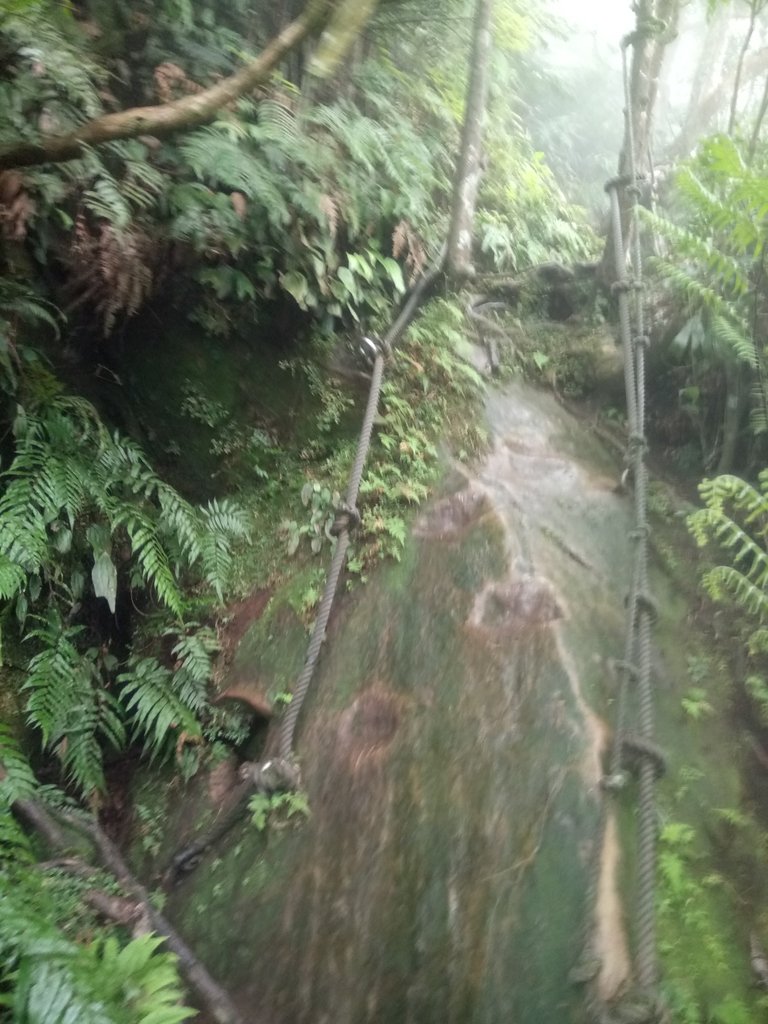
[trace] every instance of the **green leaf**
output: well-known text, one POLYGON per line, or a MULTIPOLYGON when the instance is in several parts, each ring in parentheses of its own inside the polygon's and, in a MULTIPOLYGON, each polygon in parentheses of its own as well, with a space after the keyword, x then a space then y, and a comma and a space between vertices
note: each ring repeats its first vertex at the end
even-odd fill
POLYGON ((341 267, 338 271, 338 277, 349 295, 357 302, 359 302, 359 294, 357 281, 351 270, 347 267, 341 267))
POLYGON ((405 292, 406 288, 401 267, 392 257, 380 257, 382 265, 390 277, 398 293, 401 294, 405 292))
POLYGON ((115 610, 117 587, 117 572, 109 554, 103 551, 96 559, 92 571, 92 579, 95 596, 105 598, 113 615, 115 610))
POLYGON ((105 525, 93 524, 86 530, 86 536, 90 544, 95 555, 111 552, 111 532, 105 525))
POLYGON ((289 293, 303 310, 307 310, 307 302, 310 292, 308 281, 304 275, 296 271, 291 271, 280 276, 280 282, 283 289, 289 293))

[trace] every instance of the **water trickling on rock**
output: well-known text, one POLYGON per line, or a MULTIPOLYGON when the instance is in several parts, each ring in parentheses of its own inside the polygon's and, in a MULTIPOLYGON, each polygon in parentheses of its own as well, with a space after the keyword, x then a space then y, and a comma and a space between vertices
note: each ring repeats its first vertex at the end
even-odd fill
MULTIPOLYGON (((173 898, 186 934, 242 1005, 248 1020, 273 1024, 499 1024, 555 1024, 572 1018, 583 998, 567 977, 581 952, 591 863, 600 858, 598 944, 605 955, 599 987, 609 997, 625 983, 629 966, 617 883, 618 853, 615 822, 609 822, 604 850, 595 850, 601 754, 608 732, 601 716, 613 685, 610 662, 621 650, 628 561, 628 508, 614 490, 617 470, 585 428, 548 396, 516 385, 489 400, 492 449, 477 470, 451 467, 443 494, 419 517, 403 560, 345 599, 329 630, 318 679, 303 718, 298 747, 312 814, 306 824, 261 836, 251 831, 234 835, 216 860, 210 858, 173 898)), ((297 650, 296 632, 273 630, 269 654, 258 622, 240 657, 260 658, 259 672, 283 671, 297 650)))

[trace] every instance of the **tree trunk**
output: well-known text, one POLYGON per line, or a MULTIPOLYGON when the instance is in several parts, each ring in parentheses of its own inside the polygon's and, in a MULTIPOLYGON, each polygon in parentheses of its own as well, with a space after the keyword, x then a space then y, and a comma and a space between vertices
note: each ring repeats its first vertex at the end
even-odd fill
POLYGON ((749 147, 748 156, 748 160, 750 165, 754 159, 761 129, 765 116, 768 111, 768 75, 765 81, 763 93, 760 106, 755 121, 749 147))
MULTIPOLYGON (((639 0, 637 7, 637 28, 632 38, 632 60, 628 75, 630 95, 628 108, 625 112, 625 134, 618 166, 618 176, 625 179, 630 173, 630 138, 633 144, 635 171, 640 176, 648 170, 653 113, 658 89, 658 79, 667 45, 676 31, 680 0, 651 0, 639 0), (663 23, 666 27, 662 32, 650 35, 643 28, 654 21, 663 23)), ((616 263, 613 232, 608 233, 598 276, 605 283, 612 280, 616 263)), ((631 204, 627 192, 623 189, 620 198, 620 216, 625 253, 630 243, 630 218, 631 204)))
MULTIPOLYGON (((692 119, 692 129, 685 135, 681 132, 669 148, 669 156, 674 157, 684 156, 690 153, 695 137, 706 131, 707 127, 725 104, 726 94, 718 83, 701 102, 692 119)), ((741 78, 742 85, 765 73, 768 68, 768 47, 763 47, 748 57, 744 61, 741 78)))
POLYGON ((194 128, 211 121, 221 108, 249 92, 266 79, 279 62, 334 15, 331 28, 335 27, 349 0, 339 10, 333 0, 308 0, 302 14, 282 30, 266 47, 258 57, 238 72, 195 95, 190 95, 166 104, 134 108, 103 116, 85 124, 65 135, 43 137, 37 142, 19 142, 0 148, 0 169, 35 165, 70 160, 81 155, 85 147, 141 135, 166 136, 177 131, 194 128))
POLYGON ((733 468, 742 424, 747 407, 749 391, 748 386, 749 371, 745 364, 728 359, 725 366, 726 382, 726 396, 723 423, 723 441, 716 471, 717 474, 730 473, 733 468))
POLYGON ((482 166, 482 147, 491 53, 491 13, 493 0, 477 0, 476 5, 471 61, 459 158, 457 165, 447 246, 447 265, 449 274, 458 279, 473 277, 475 272, 472 262, 472 245, 475 211, 482 166))
POLYGON ((721 68, 728 36, 725 7, 719 7, 712 15, 708 22, 705 37, 702 44, 694 74, 685 118, 676 143, 681 147, 681 153, 688 153, 692 147, 699 123, 698 116, 706 88, 711 81, 715 72, 721 68))
POLYGON ((744 62, 754 32, 757 15, 763 4, 758 0, 750 0, 750 16, 748 28, 738 58, 732 94, 727 134, 732 135, 735 129, 739 94, 740 90, 744 62))

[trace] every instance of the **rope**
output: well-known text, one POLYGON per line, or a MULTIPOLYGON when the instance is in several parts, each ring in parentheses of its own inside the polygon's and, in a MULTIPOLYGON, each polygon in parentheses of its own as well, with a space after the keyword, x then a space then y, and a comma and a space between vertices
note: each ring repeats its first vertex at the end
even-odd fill
POLYGON ((311 635, 303 667, 293 691, 293 696, 281 723, 279 741, 279 757, 289 759, 293 756, 297 723, 313 679, 337 592, 339 579, 345 564, 350 541, 350 527, 359 524, 360 517, 356 506, 362 475, 370 446, 374 422, 378 409, 386 355, 390 353, 415 315, 425 296, 442 272, 446 254, 444 245, 433 267, 417 283, 379 345, 366 338, 374 354, 374 360, 368 399, 354 462, 350 474, 344 503, 338 509, 332 530, 337 539, 323 594, 311 635))
MULTIPOLYGON (((631 233, 633 237, 634 305, 634 324, 636 332, 631 341, 635 368, 635 394, 636 412, 633 450, 635 493, 635 572, 638 594, 648 594, 648 561, 647 480, 645 426, 646 370, 645 363, 647 340, 645 331, 642 271, 643 267, 638 212, 639 191, 631 107, 632 100, 627 59, 627 46, 622 46, 622 58, 630 185, 631 233)), ((641 758, 639 780, 637 926, 637 974, 640 987, 648 991, 654 989, 658 981, 655 906, 656 849, 657 831, 655 799, 656 761, 647 751, 641 758)), ((641 740, 652 746, 654 737, 654 700, 651 663, 652 643, 651 629, 653 612, 648 601, 639 602, 635 596, 635 609, 630 609, 629 628, 636 632, 638 663, 638 726, 641 740)))
POLYGON ((314 624, 303 668, 295 686, 292 698, 281 724, 279 747, 279 757, 288 758, 293 754, 295 730, 300 713, 313 678, 337 591, 339 578, 345 563, 350 540, 349 529, 353 516, 359 521, 356 505, 362 474, 370 446, 374 421, 378 408, 384 368, 384 358, 380 351, 376 353, 366 409, 355 458, 348 483, 344 507, 333 525, 337 533, 337 540, 316 620, 314 624))
MULTIPOLYGON (((616 280, 613 289, 617 296, 619 328, 624 356, 628 433, 627 459, 634 484, 634 522, 629 537, 633 550, 629 592, 626 603, 626 623, 623 661, 617 662, 618 686, 616 697, 614 739, 609 760, 609 773, 603 780, 603 790, 612 795, 624 789, 628 754, 639 760, 636 934, 635 974, 645 1008, 642 1021, 657 1021, 663 1013, 656 992, 658 977, 655 908, 656 845, 657 835, 655 796, 656 779, 664 772, 664 756, 654 741, 654 700, 652 676, 652 626, 657 614, 648 586, 648 543, 650 531, 647 516, 648 476, 646 463, 647 443, 645 435, 646 403, 646 337, 642 268, 642 251, 637 210, 640 194, 632 116, 632 92, 627 57, 628 46, 642 44, 649 33, 647 24, 638 24, 638 30, 621 42, 627 173, 608 182, 606 188, 610 198, 616 280), (627 273, 619 193, 623 188, 630 198, 629 230, 631 235, 632 277, 627 273), (626 725, 629 684, 637 689, 637 736, 627 732, 626 725)), ((581 960, 572 973, 573 980, 580 982, 595 977, 600 967, 594 965, 594 934, 590 927, 581 960)), ((607 802, 603 799, 598 824, 598 840, 589 883, 589 898, 593 907, 597 894, 599 854, 607 822, 607 802)))
POLYGON ((444 245, 433 266, 415 285, 383 339, 378 344, 369 338, 363 339, 367 354, 373 357, 371 381, 362 427, 344 501, 339 504, 331 531, 337 539, 323 594, 310 639, 302 670, 294 688, 292 700, 280 724, 278 757, 264 762, 247 762, 241 766, 242 780, 236 791, 231 811, 174 854, 165 873, 166 884, 172 886, 182 874, 193 869, 206 851, 234 826, 244 814, 254 791, 269 794, 299 787, 299 773, 294 761, 295 733, 300 715, 314 676, 350 543, 350 533, 361 522, 356 503, 370 445, 382 387, 385 358, 392 350, 415 315, 428 292, 442 273, 446 252, 444 245))

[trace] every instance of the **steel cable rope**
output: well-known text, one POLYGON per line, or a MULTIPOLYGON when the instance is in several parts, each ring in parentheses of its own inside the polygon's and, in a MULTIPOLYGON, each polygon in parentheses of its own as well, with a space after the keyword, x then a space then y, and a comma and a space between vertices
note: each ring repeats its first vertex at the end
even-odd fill
POLYGON ((361 520, 356 504, 379 403, 385 362, 442 272, 446 256, 445 244, 434 264, 409 293, 400 311, 381 341, 364 338, 367 354, 373 357, 371 379, 363 422, 344 500, 337 509, 332 530, 337 539, 317 615, 310 638, 304 664, 293 691, 292 699, 280 723, 277 756, 262 762, 245 762, 240 768, 240 782, 236 789, 229 811, 173 855, 163 875, 166 885, 173 886, 181 874, 192 870, 205 852, 227 832, 244 815, 253 792, 267 794, 298 788, 300 780, 294 757, 295 734, 300 714, 313 680, 350 543, 350 532, 361 520))
POLYGON ((280 727, 279 757, 288 761, 293 757, 296 726, 314 675, 338 587, 339 578, 345 564, 350 540, 350 530, 361 521, 356 505, 364 468, 370 446, 374 422, 378 409, 384 370, 385 357, 389 355, 416 313, 426 293, 442 272, 447 250, 444 246, 433 267, 421 278, 408 297, 401 310, 381 342, 377 344, 370 339, 365 339, 375 352, 368 399, 354 462, 351 470, 344 502, 339 508, 332 529, 337 539, 323 594, 311 635, 305 661, 280 727))
MULTIPOLYGON (((636 416, 634 437, 630 437, 634 462, 635 522, 633 537, 636 543, 636 578, 635 609, 630 611, 630 628, 636 629, 637 655, 638 725, 641 740, 652 746, 654 739, 654 701, 651 658, 652 647, 651 624, 655 612, 648 588, 648 558, 647 481, 645 421, 646 377, 645 358, 649 340, 645 332, 644 292, 642 254, 638 209, 640 199, 631 108, 631 92, 627 62, 627 46, 622 46, 622 56, 629 164, 631 215, 630 223, 634 246, 634 262, 635 332, 632 342, 635 365, 635 388, 636 416)), ((641 753, 639 780, 637 930, 637 973, 640 987, 650 992, 657 985, 657 967, 655 901, 656 851, 657 826, 655 799, 655 787, 658 764, 650 753, 641 753)))
MULTIPOLYGON (((664 757, 654 742, 654 709, 651 660, 652 646, 651 626, 656 611, 648 590, 647 443, 645 435, 646 357, 645 311, 643 298, 642 251, 637 210, 640 194, 632 119, 632 94, 627 59, 627 48, 660 28, 656 25, 641 26, 621 43, 628 176, 614 178, 605 185, 610 198, 616 279, 613 289, 617 296, 619 328, 623 352, 628 428, 628 459, 634 483, 634 523, 629 535, 633 548, 623 661, 616 663, 618 677, 613 740, 609 762, 609 773, 601 782, 606 795, 622 790, 626 781, 624 766, 628 750, 640 757, 638 797, 638 858, 636 916, 636 974, 642 1000, 638 1021, 657 1021, 664 1013, 656 992, 658 979, 655 910, 656 832, 655 782, 664 767, 664 757), (627 275, 619 193, 625 187, 631 199, 629 229, 632 236, 632 279, 627 275), (626 733, 627 698, 630 680, 636 684, 639 736, 626 733)), ((587 896, 590 909, 582 958, 570 974, 575 983, 593 980, 600 971, 600 961, 596 954, 593 914, 596 903, 600 871, 600 854, 607 824, 608 807, 606 798, 602 799, 587 896)))

